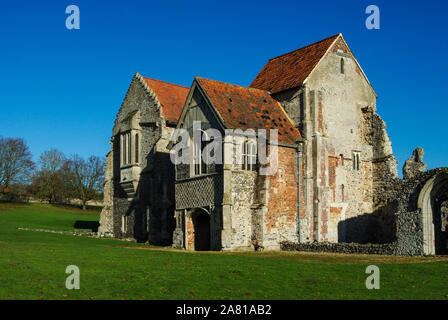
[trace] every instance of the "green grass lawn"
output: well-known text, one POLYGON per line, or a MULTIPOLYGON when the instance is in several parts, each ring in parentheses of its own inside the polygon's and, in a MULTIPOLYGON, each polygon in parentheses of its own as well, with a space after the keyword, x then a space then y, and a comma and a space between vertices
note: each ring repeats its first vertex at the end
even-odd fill
POLYGON ((448 299, 448 261, 445 257, 419 258, 277 252, 249 253, 202 253, 186 252, 116 240, 92 238, 35 231, 16 230, 20 227, 59 230, 73 230, 75 221, 98 221, 100 212, 92 210, 84 212, 75 208, 40 204, 10 204, 0 203, 0 299, 448 299), (365 286, 365 268, 371 264, 377 265, 381 272, 381 290, 367 290, 365 286), (80 290, 66 290, 65 285, 66 276, 65 270, 68 265, 77 265, 80 269, 81 277, 80 290))

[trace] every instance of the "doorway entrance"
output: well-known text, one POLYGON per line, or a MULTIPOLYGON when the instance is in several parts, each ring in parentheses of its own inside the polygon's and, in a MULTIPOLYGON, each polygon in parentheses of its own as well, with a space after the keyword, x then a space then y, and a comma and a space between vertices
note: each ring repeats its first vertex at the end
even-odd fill
POLYGON ((196 251, 210 251, 210 216, 205 210, 201 209, 195 209, 192 213, 192 217, 194 232, 194 247, 196 251))

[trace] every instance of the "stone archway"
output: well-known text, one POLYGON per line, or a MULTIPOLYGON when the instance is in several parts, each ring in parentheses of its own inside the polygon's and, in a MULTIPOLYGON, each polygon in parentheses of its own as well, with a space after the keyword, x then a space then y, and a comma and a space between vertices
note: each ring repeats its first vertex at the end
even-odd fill
POLYGON ((208 251, 211 249, 210 242, 211 244, 210 231, 210 216, 206 210, 198 208, 194 210, 191 214, 193 224, 194 232, 194 249, 197 251, 208 251))
POLYGON ((448 197, 448 172, 442 172, 435 175, 427 181, 420 192, 418 200, 418 208, 421 210, 423 223, 423 252, 425 255, 444 254, 448 254, 448 237, 447 222, 445 214, 448 197))

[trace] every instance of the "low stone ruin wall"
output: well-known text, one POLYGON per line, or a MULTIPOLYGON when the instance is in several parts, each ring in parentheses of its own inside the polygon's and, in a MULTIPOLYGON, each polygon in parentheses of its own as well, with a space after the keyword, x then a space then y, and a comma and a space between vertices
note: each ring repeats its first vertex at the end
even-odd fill
POLYGON ((382 244, 369 244, 347 243, 321 243, 317 242, 309 243, 302 243, 282 242, 280 246, 282 251, 295 251, 318 252, 347 253, 364 254, 391 255, 395 255, 396 249, 396 243, 382 244))

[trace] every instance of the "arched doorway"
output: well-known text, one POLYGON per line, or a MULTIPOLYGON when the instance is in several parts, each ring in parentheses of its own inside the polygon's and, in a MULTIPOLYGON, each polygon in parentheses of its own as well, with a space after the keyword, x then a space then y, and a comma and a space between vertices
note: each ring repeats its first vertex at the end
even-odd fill
POLYGON ((193 226, 194 230, 194 247, 196 251, 206 251, 210 250, 210 215, 203 209, 195 209, 192 213, 191 217, 192 217, 193 226))
POLYGON ((425 255, 444 254, 448 254, 448 235, 447 216, 446 218, 448 207, 448 173, 443 172, 435 175, 426 182, 420 193, 418 200, 418 208, 421 209, 423 222, 423 251, 425 255))

